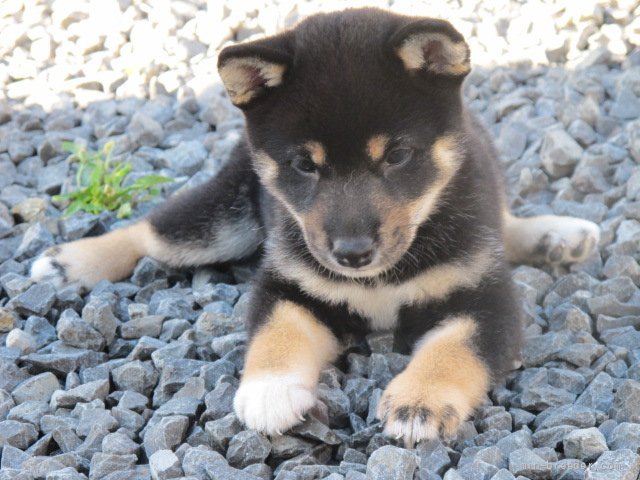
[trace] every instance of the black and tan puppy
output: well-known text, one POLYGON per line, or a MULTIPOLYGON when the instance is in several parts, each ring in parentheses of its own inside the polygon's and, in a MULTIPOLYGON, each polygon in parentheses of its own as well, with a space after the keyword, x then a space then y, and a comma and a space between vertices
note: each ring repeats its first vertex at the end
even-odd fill
POLYGON ((176 267, 241 259, 264 243, 264 259, 256 284, 248 325, 251 336, 242 381, 235 400, 236 414, 247 426, 272 435, 294 426, 315 403, 320 369, 337 357, 344 334, 393 328, 398 350, 413 353, 409 366, 389 384, 378 406, 387 433, 410 442, 453 433, 481 402, 492 383, 518 362, 521 334, 518 302, 515 298, 506 261, 568 263, 584 259, 598 242, 598 226, 582 220, 552 216, 518 219, 507 213, 496 163, 496 153, 484 130, 463 106, 461 84, 470 67, 468 47, 460 34, 446 21, 400 16, 371 8, 314 16, 278 36, 226 48, 219 54, 219 71, 232 102, 245 112, 247 136, 224 169, 210 183, 173 198, 144 221, 97 238, 86 239, 50 249, 33 265, 32 276, 62 282, 78 281, 89 287, 104 278, 115 280, 129 275, 140 256, 149 255, 176 267))

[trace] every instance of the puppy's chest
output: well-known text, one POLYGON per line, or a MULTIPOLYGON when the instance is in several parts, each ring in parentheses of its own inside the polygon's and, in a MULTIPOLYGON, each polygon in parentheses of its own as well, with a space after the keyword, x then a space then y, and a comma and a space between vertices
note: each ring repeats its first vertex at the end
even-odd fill
POLYGON ((366 320, 372 330, 392 329, 396 326, 401 308, 410 305, 423 305, 434 299, 447 295, 453 287, 452 282, 436 283, 437 278, 444 280, 442 273, 434 271, 417 277, 399 284, 383 284, 375 286, 365 286, 356 283, 334 282, 319 277, 309 276, 302 276, 297 279, 299 287, 308 294, 329 304, 346 306, 350 313, 358 315, 366 320))
POLYGON ((302 291, 315 298, 332 305, 345 305, 351 313, 361 316, 367 320, 372 330, 391 329, 395 327, 398 321, 398 314, 403 306, 425 305, 430 302, 444 299, 459 289, 476 287, 490 271, 494 261, 490 247, 483 247, 460 259, 435 266, 399 284, 379 284, 375 286, 366 286, 353 282, 337 282, 321 276, 311 270, 293 262, 278 265, 278 269, 281 275, 295 282, 302 291))
POLYGON ((402 306, 408 303, 407 292, 396 286, 382 286, 369 288, 355 285, 337 285, 334 289, 324 292, 323 299, 329 303, 337 305, 342 304, 346 305, 350 312, 359 315, 367 320, 371 329, 375 330, 394 329, 397 323, 399 312, 402 306))

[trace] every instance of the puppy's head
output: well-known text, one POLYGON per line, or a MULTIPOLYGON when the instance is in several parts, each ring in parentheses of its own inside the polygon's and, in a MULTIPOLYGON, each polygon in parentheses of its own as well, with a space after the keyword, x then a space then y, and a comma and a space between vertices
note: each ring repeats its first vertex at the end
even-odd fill
POLYGON ((258 173, 267 190, 282 203, 301 227, 308 249, 321 264, 335 272, 354 277, 374 276, 392 267, 406 254, 420 225, 426 222, 461 163, 457 137, 462 119, 460 86, 469 69, 469 50, 462 37, 447 21, 401 16, 374 9, 362 9, 310 17, 295 28, 278 36, 225 48, 219 55, 219 72, 232 102, 245 111, 250 146, 258 173))

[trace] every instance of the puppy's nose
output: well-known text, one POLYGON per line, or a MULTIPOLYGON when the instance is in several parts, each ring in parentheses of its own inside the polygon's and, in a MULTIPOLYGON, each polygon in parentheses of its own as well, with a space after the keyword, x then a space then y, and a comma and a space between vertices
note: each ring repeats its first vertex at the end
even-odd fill
POLYGON ((353 237, 339 238, 333 241, 332 246, 332 253, 338 263, 343 266, 347 267, 356 268, 365 266, 372 262, 374 251, 374 242, 372 238, 365 236, 353 237))

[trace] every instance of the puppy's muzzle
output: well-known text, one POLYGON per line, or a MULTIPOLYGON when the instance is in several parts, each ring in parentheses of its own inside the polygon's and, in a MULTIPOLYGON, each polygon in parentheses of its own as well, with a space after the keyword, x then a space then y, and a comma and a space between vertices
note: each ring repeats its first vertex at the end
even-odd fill
POLYGON ((375 250, 374 241, 371 237, 365 236, 347 237, 334 239, 331 247, 331 252, 337 263, 344 267, 355 268, 360 268, 370 264, 373 259, 375 250))

